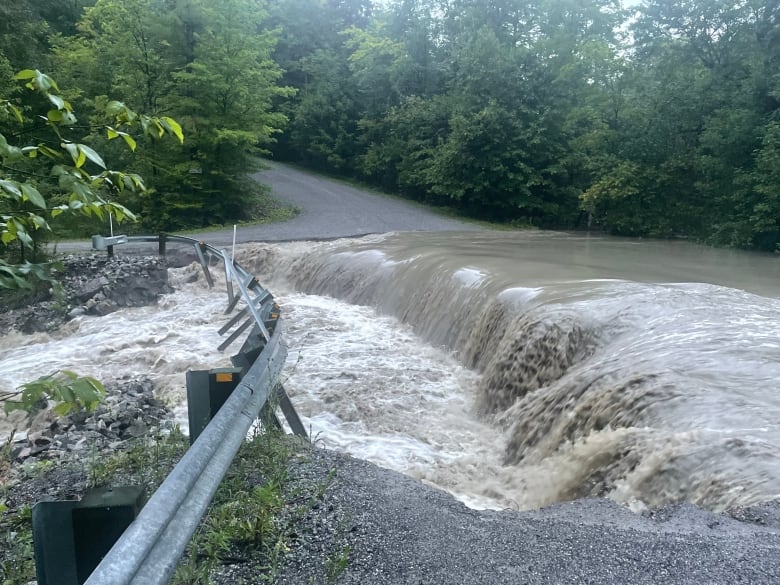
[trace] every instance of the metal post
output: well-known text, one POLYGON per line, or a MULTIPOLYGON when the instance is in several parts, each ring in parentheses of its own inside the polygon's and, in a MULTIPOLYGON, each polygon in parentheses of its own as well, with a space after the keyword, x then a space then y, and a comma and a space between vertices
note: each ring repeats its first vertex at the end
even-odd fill
POLYGON ((167 237, 165 233, 161 232, 158 237, 158 255, 162 257, 166 257, 166 243, 167 237))
POLYGON ((86 585, 161 585, 169 581, 184 550, 240 445, 244 442, 248 431, 277 381, 287 354, 287 349, 277 333, 209 424, 128 528, 86 581, 86 585))

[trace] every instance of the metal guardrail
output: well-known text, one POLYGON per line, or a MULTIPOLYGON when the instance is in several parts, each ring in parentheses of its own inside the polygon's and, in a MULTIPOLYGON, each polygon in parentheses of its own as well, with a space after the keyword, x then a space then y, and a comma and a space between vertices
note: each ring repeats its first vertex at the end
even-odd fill
POLYGON ((100 250, 114 245, 135 242, 158 242, 160 253, 164 255, 167 241, 193 245, 210 287, 214 285, 206 255, 214 256, 224 261, 228 296, 227 313, 232 312, 242 298, 246 306, 219 331, 224 334, 233 327, 239 326, 219 348, 224 349, 251 326, 251 330, 238 357, 246 362, 249 355, 254 360, 235 389, 180 461, 86 581, 86 585, 160 585, 168 583, 185 548, 251 426, 272 395, 277 398, 293 432, 306 436, 305 430, 278 379, 288 351, 282 339, 279 310, 271 294, 258 283, 256 278, 231 259, 226 252, 194 239, 181 236, 117 236, 109 238, 93 235, 93 248, 100 250), (239 291, 235 293, 232 285, 234 280, 239 291))

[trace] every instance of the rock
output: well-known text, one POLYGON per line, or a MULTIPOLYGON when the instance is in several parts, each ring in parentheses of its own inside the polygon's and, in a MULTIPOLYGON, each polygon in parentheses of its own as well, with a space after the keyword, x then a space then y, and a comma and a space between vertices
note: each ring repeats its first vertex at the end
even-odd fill
POLYGON ((85 315, 87 312, 86 308, 82 306, 77 306, 70 310, 67 315, 69 319, 73 319, 80 316, 85 315))
POLYGON ((146 424, 141 420, 136 420, 125 430, 126 434, 133 438, 137 438, 143 436, 148 433, 148 428, 146 424))
POLYGON ((109 281, 103 276, 93 278, 82 284, 79 288, 74 291, 73 296, 78 302, 82 303, 93 297, 100 292, 103 287, 108 285, 109 281))
POLYGON ((129 379, 122 382, 107 385, 108 394, 103 403, 92 413, 77 411, 58 419, 49 411, 42 411, 35 417, 32 428, 15 436, 20 439, 13 443, 12 455, 16 461, 30 461, 37 456, 49 459, 59 459, 87 449, 96 450, 116 449, 124 444, 126 439, 141 437, 149 433, 150 429, 171 418, 172 414, 166 407, 154 398, 152 382, 147 379, 129 379))
POLYGON ((142 306, 156 303, 160 295, 174 290, 168 285, 166 261, 157 257, 115 257, 93 256, 68 256, 63 259, 64 271, 58 280, 62 286, 65 298, 57 297, 50 291, 31 299, 26 297, 12 301, 5 298, 0 301, 0 331, 16 330, 26 334, 55 330, 68 320, 85 315, 105 316, 122 307, 142 306))
POLYGON ((46 436, 41 432, 36 432, 30 434, 28 438, 30 443, 36 447, 48 447, 52 441, 51 437, 46 436))
POLYGON ((120 308, 118 304, 111 300, 107 300, 96 303, 94 307, 90 310, 90 314, 94 314, 99 316, 103 316, 107 315, 116 311, 120 308))

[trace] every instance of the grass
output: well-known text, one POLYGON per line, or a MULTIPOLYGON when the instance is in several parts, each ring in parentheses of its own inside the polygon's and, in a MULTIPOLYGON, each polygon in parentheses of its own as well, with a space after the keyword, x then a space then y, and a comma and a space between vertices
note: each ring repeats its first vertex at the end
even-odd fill
POLYGON ((73 492, 81 492, 91 487, 126 485, 143 485, 148 494, 155 490, 187 449, 188 440, 176 426, 138 440, 127 449, 107 454, 90 453, 82 460, 59 465, 52 460, 42 460, 15 466, 11 457, 10 444, 0 448, 0 469, 5 469, 5 473, 0 473, 3 481, 0 491, 0 580, 1 585, 25 585, 35 579, 32 527, 31 499, 72 499, 73 492), (36 495, 35 488, 17 489, 26 484, 43 487, 36 495), (48 486, 54 486, 52 490, 65 493, 53 494, 48 486), (13 486, 10 478, 13 473, 13 486))
POLYGON ((323 480, 290 487, 289 481, 290 461, 307 457, 309 446, 296 437, 288 436, 273 428, 259 433, 241 447, 188 548, 173 580, 174 585, 201 585, 234 583, 236 578, 228 571, 231 566, 242 565, 242 573, 252 574, 251 583, 274 583, 286 555, 295 544, 297 538, 295 526, 319 502, 332 479, 332 474, 323 480))
MULTIPOLYGON (((289 463, 296 458, 305 458, 309 447, 298 438, 286 436, 276 429, 257 433, 241 447, 188 547, 172 582, 178 585, 204 585, 235 582, 221 577, 227 567, 239 563, 249 563, 255 573, 251 583, 274 583, 285 556, 296 539, 294 526, 323 496, 332 475, 308 485, 287 486, 289 463)), ((91 454, 86 456, 79 469, 84 487, 144 485, 148 496, 159 486, 187 449, 189 441, 176 427, 166 432, 159 432, 138 440, 128 449, 107 455, 91 454)), ((4 585, 25 585, 36 578, 32 547, 31 509, 29 505, 14 505, 0 511, 0 582, 4 585)), ((57 475, 64 471, 49 461, 15 467, 16 484, 36 478, 39 483, 58 482, 57 475)), ((0 463, 8 471, 11 466, 9 449, 4 445, 0 453, 0 463)), ((0 491, 0 503, 4 503, 11 489, 5 481, 0 491)))
MULTIPOLYGON (((334 476, 333 472, 323 479, 289 482, 290 462, 309 458, 311 444, 272 429, 256 433, 242 445, 193 537, 172 581, 176 585, 218 585, 242 582, 229 571, 238 564, 247 584, 274 583, 287 553, 296 545, 298 538, 296 526, 314 507, 318 506, 334 476)), ((0 585, 25 585, 35 579, 31 515, 31 505, 42 498, 67 499, 92 487, 138 485, 145 486, 147 497, 153 493, 186 451, 190 442, 176 427, 155 432, 134 442, 126 449, 107 454, 91 453, 68 465, 44 461, 12 467, 10 446, 0 447, 0 468, 14 474, 13 486, 4 481, 0 489, 0 585)), ((336 579, 348 562, 350 551, 345 549, 325 560, 329 582, 336 579)))

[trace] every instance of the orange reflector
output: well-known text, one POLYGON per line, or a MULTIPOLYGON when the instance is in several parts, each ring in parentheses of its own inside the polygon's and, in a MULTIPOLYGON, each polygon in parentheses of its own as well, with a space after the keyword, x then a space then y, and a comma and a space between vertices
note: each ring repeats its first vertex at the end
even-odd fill
POLYGON ((232 382, 233 380, 233 373, 229 372, 218 372, 215 374, 216 378, 216 382, 232 382))

